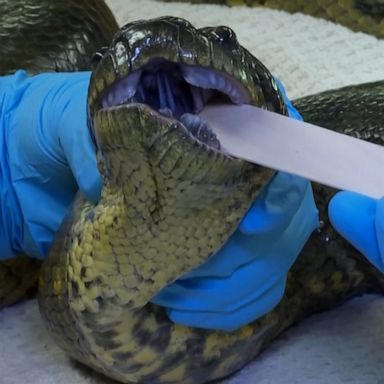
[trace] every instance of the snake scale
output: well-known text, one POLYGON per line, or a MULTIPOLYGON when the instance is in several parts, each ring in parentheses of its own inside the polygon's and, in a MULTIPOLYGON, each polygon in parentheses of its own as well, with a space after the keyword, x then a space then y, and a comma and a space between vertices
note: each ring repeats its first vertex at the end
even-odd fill
MULTIPOLYGON (((203 262, 227 240, 262 187, 274 175, 271 170, 231 158, 220 151, 216 138, 199 136, 179 121, 176 107, 173 115, 160 113, 152 96, 154 73, 166 76, 174 89, 183 91, 184 109, 196 103, 196 94, 200 103, 224 96, 239 103, 245 101, 284 114, 287 110, 269 71, 237 42, 234 32, 226 27, 196 29, 187 21, 171 17, 130 23, 119 29, 109 9, 102 0, 62 1, 21 0, 11 1, 0 0, 1 27, 0 34, 1 74, 12 73, 15 69, 24 68, 30 72, 86 70, 92 68, 91 55, 103 46, 109 46, 94 67, 88 96, 90 129, 96 141, 99 168, 104 181, 101 200, 95 205, 86 202, 80 194, 75 198, 73 207, 60 230, 40 274, 39 299, 41 313, 58 344, 73 358, 116 380, 126 383, 203 383, 224 377, 242 368, 285 329, 312 313, 333 307, 356 295, 368 292, 383 293, 384 277, 333 230, 327 218, 327 203, 335 191, 315 183, 313 187, 321 221, 319 229, 311 236, 289 274, 284 298, 276 308, 260 319, 232 333, 209 331, 175 325, 169 321, 163 309, 148 302, 164 286, 203 262), (212 74, 232 83, 237 93, 201 90, 195 73, 212 74)), ((334 90, 296 100, 295 105, 308 121, 380 144, 384 144, 383 122, 384 81, 334 90)), ((246 4, 263 3, 268 6, 280 5, 291 11, 303 11, 322 17, 329 17, 357 29, 383 37, 382 1, 272 1, 246 2, 246 4), (334 18, 337 6, 349 12, 334 18)), ((33 289, 39 267, 39 262, 21 255, 16 260, 0 263, 0 306, 10 305, 33 289)))

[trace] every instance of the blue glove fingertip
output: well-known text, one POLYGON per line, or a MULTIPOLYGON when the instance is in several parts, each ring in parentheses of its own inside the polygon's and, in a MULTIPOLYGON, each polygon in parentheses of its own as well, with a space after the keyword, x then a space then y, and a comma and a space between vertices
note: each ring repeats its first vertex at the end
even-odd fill
POLYGON ((280 231, 284 228, 288 226, 294 214, 297 210, 302 202, 310 187, 308 180, 285 172, 278 172, 260 194, 239 225, 239 229, 243 234, 250 235, 258 233, 269 232, 272 228, 276 231, 280 231))
POLYGON ((286 93, 285 89, 282 83, 278 78, 274 78, 281 94, 282 94, 285 103, 290 117, 303 122, 303 118, 298 111, 293 105, 291 101, 288 97, 286 93))
POLYGON ((286 283, 286 277, 277 280, 277 282, 266 291, 255 299, 246 303, 241 307, 235 307, 232 311, 228 311, 226 307, 221 310, 214 310, 210 311, 180 310, 173 308, 166 308, 166 312, 171 321, 177 324, 196 328, 209 329, 218 331, 233 332, 265 315, 276 307, 279 303, 284 295, 286 283))
POLYGON ((377 201, 366 196, 350 192, 343 191, 334 196, 329 205, 329 217, 332 224, 341 235, 346 239, 357 249, 361 252, 380 270, 384 272, 384 264, 380 255, 380 251, 378 247, 378 240, 376 230, 376 221, 377 201))

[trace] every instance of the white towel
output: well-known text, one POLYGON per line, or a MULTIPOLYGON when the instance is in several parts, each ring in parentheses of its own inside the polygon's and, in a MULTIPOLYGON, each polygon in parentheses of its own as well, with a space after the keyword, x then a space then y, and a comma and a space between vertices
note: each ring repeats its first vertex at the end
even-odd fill
MULTIPOLYGON (((137 19, 145 19, 167 15, 184 17, 197 26, 226 25, 234 29, 240 42, 262 61, 285 84, 289 97, 294 98, 346 85, 384 79, 384 42, 362 33, 355 33, 334 24, 302 15, 291 15, 281 12, 263 9, 231 8, 213 5, 195 5, 159 2, 148 0, 107 0, 120 24, 137 19)), ((309 318, 283 335, 253 363, 224 382, 228 384, 375 384, 384 383, 384 328, 382 320, 384 312, 384 301, 378 296, 366 296, 353 300, 337 309, 309 318)), ((70 361, 49 336, 40 317, 36 302, 31 300, 0 312, 0 384, 110 384, 110 381, 70 361)))

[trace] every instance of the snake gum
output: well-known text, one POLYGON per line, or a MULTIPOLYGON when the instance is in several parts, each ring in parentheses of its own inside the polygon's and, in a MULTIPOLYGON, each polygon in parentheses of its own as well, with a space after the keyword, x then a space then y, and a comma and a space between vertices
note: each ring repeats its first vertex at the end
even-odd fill
POLYGON ((71 213, 60 230, 41 274, 39 300, 41 312, 57 342, 74 358, 110 377, 125 383, 202 383, 224 377, 240 369, 285 329, 311 313, 332 307, 357 294, 383 291, 383 276, 331 229, 326 214, 327 201, 335 191, 319 185, 313 186, 323 225, 312 235, 289 274, 285 296, 274 310, 251 324, 229 333, 184 327, 170 322, 163 309, 150 303, 151 298, 163 287, 206 260, 225 243, 260 190, 273 175, 272 171, 228 156, 220 151, 217 138, 205 127, 205 134, 198 136, 184 115, 193 116, 203 106, 220 98, 236 103, 246 102, 285 114, 286 109, 272 77, 266 68, 238 43, 232 30, 226 27, 195 29, 185 20, 169 17, 132 23, 121 28, 93 73, 89 90, 89 123, 97 148, 98 163, 103 180, 103 191, 98 203, 94 206, 77 195, 71 213), (210 84, 203 80, 211 75, 210 84), (183 92, 184 98, 173 96, 183 92))

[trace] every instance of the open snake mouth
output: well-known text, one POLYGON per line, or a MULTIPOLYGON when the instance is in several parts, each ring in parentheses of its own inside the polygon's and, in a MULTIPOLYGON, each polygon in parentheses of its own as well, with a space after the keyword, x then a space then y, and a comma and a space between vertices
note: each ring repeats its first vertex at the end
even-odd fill
POLYGON ((220 103, 251 104, 280 113, 286 113, 284 103, 272 76, 266 68, 244 48, 240 46, 233 31, 226 27, 196 29, 186 20, 170 17, 132 23, 121 29, 96 69, 93 81, 98 91, 90 94, 90 103, 96 110, 113 108, 125 105, 144 104, 159 114, 159 118, 166 117, 188 131, 193 138, 201 144, 206 144, 210 149, 220 150, 220 142, 215 133, 198 114, 208 105, 220 103))
POLYGON ((135 103, 145 104, 167 117, 177 119, 197 140, 220 151, 220 143, 213 131, 198 115, 207 104, 220 102, 225 103, 243 104, 249 103, 250 97, 246 89, 235 80, 225 74, 212 69, 191 65, 173 63, 161 58, 150 59, 147 64, 112 85, 102 98, 102 108, 108 108, 124 104, 135 103))

